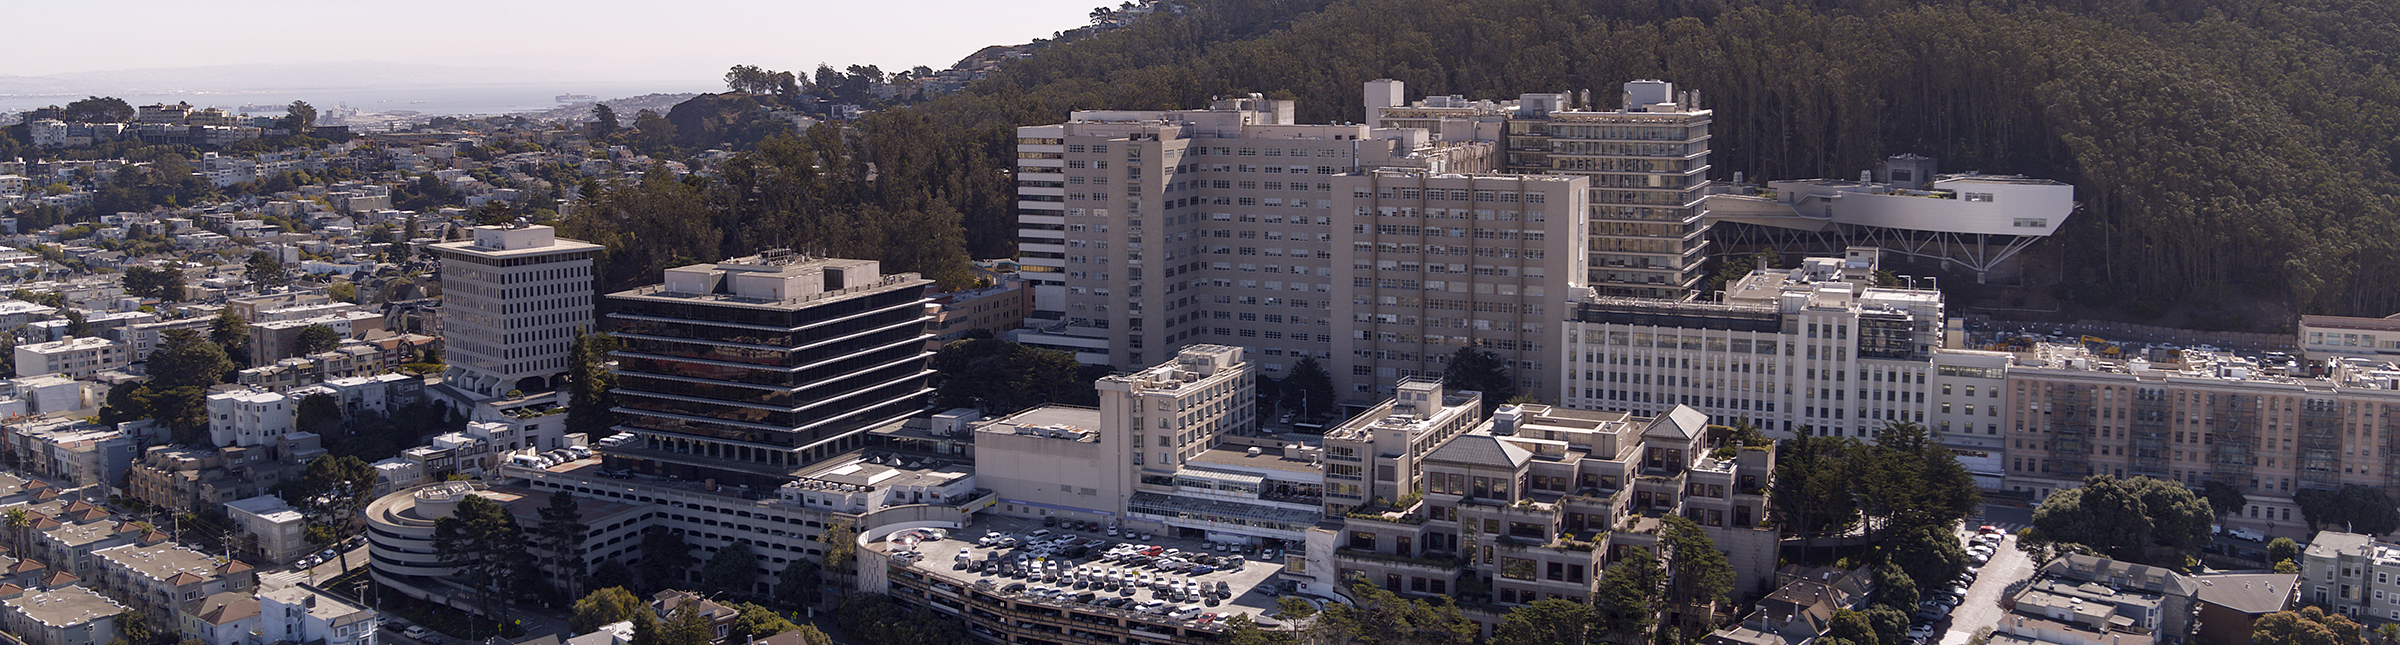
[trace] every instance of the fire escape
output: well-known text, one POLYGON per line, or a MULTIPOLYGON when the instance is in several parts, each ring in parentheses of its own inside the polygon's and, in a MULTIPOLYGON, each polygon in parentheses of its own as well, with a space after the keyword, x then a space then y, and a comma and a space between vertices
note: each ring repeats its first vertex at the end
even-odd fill
POLYGON ((2170 478, 2170 440, 2169 420, 2172 410, 2164 390, 2148 388, 2133 388, 2130 403, 2130 417, 2127 429, 2131 450, 2128 475, 2170 478))
POLYGON ((2053 388, 2050 393, 2052 412, 2046 429, 2051 433, 2052 474, 2064 479, 2080 479, 2093 473, 2090 458, 2097 409, 2092 398, 2097 387, 2080 385, 2069 385, 2053 388))
POLYGON ((2261 397, 2226 395, 2207 393, 2204 400, 2206 413, 2196 430, 2211 435, 2210 458, 2213 471, 2218 480, 2243 485, 2252 480, 2260 444, 2261 397))
POLYGON ((2384 461, 2381 465, 2382 485, 2387 495, 2400 496, 2400 405, 2389 405, 2364 404, 2369 410, 2369 415, 2361 424, 2361 433, 2385 438, 2381 452, 2384 461), (2375 431, 2379 425, 2381 431, 2375 431))
POLYGON ((2337 489, 2341 486, 2342 462, 2342 421, 2337 401, 2331 398, 2311 398, 2302 401, 2296 430, 2299 486, 2303 488, 2337 489))

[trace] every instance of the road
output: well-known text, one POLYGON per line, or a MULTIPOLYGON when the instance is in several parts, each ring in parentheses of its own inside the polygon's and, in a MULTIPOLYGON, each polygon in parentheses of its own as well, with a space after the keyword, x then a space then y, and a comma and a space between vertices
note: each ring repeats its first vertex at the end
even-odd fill
MULTIPOLYGON (((1983 567, 1974 583, 1970 587, 1963 603, 1953 610, 1942 626, 1947 630, 1939 641, 1940 645, 1965 645, 1981 630, 1994 626, 2007 613, 1999 604, 2009 586, 2034 574, 2033 562, 2016 547, 2016 538, 2010 534, 1999 545, 1993 558, 1983 567)), ((1962 539, 1979 525, 1971 523, 1962 532, 1962 539)), ((1986 510, 1988 515, 1999 507, 1986 510)))

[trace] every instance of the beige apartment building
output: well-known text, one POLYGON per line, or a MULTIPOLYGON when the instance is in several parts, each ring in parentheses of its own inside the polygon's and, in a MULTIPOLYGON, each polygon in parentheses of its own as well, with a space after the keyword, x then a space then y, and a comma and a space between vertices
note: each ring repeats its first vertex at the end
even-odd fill
POLYGON ((1402 378, 1442 375, 1448 356, 1467 346, 1495 353, 1510 364, 1523 392, 1544 392, 1556 386, 1546 380, 1555 368, 1563 303, 1583 289, 1583 250, 1586 233, 1585 178, 1532 175, 1473 175, 1400 169, 1382 169, 1337 177, 1337 203, 1344 219, 1332 235, 1340 278, 1333 281, 1332 299, 1345 313, 1331 321, 1336 350, 1330 365, 1338 391, 1351 400, 1387 399, 1402 378))
MULTIPOLYGON (((1549 598, 1588 603, 1603 569, 1633 549, 1658 552, 1659 515, 1678 514, 1700 525, 1727 555, 1736 575, 1734 589, 1746 592, 1771 581, 1776 561, 1777 531, 1763 524, 1774 459, 1772 449, 1717 445, 1708 435, 1709 416, 1684 406, 1652 418, 1619 412, 1575 411, 1539 405, 1510 405, 1470 431, 1446 439, 1422 458, 1421 494, 1353 509, 1310 530, 1304 557, 1287 566, 1314 593, 1331 594, 1356 578, 1408 596, 1489 595, 1468 600, 1467 617, 1489 630, 1509 607, 1549 598), (1476 576, 1489 592, 1471 592, 1456 585, 1466 576, 1476 576)), ((1397 454, 1369 457, 1372 468, 1398 463, 1397 454)), ((1397 409, 1404 423, 1415 414, 1397 409)))
POLYGON ((1412 103, 1405 101, 1405 83, 1381 78, 1365 85, 1365 108, 1370 122, 1385 127, 1426 129, 1438 140, 1497 142, 1503 147, 1503 168, 1510 174, 1574 175, 1588 177, 1590 234, 1587 282, 1604 296, 1679 299, 1693 295, 1706 277, 1706 199, 1715 187, 1708 175, 1713 111, 1701 108, 1698 92, 1677 92, 1671 83, 1649 79, 1625 83, 1616 109, 1601 108, 1589 93, 1526 93, 1511 101, 1468 100, 1458 96, 1430 96, 1412 103))
POLYGON ((2227 355, 2190 350, 2122 361, 2094 356, 2080 347, 2041 345, 2008 370, 2005 390, 2006 487, 2038 498, 2079 484, 2086 475, 2145 476, 2171 479, 2196 488, 2211 480, 2238 486, 2248 500, 2236 517, 2221 518, 2226 525, 2259 529, 2276 536, 2308 538, 2308 528, 2291 495, 2303 489, 2336 489, 2353 483, 2400 494, 2400 381, 2391 373, 2338 363, 2328 378, 2298 378, 2268 374, 2246 360, 2227 355))
POLYGON ((1075 352, 1083 362, 1137 369, 1195 343, 1233 343, 1256 349, 1262 375, 1279 378, 1301 357, 1331 358, 1336 218, 1336 176, 1369 168, 1406 165, 1438 172, 1487 172, 1497 167, 1489 142, 1436 142, 1421 130, 1379 130, 1363 125, 1302 125, 1292 122, 1292 102, 1251 97, 1219 100, 1203 111, 1077 111, 1067 123, 1019 128, 1019 256, 1035 302, 1021 343, 1075 352))

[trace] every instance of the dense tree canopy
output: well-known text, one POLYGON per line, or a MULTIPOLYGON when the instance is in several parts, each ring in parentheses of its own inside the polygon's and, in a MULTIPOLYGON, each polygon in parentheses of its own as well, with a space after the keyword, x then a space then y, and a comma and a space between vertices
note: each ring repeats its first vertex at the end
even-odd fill
POLYGON ((570 629, 578 633, 589 633, 607 624, 633 619, 636 614, 648 611, 647 603, 624 588, 614 586, 596 590, 573 603, 569 621, 570 629))
POLYGON ((1667 515, 1662 518, 1658 544, 1665 550, 1668 563, 1664 601, 1683 616, 1684 636, 1688 639, 1712 623, 1714 608, 1726 602, 1734 580, 1734 573, 1726 555, 1697 523, 1678 515, 1667 515))
POLYGON ((1583 603, 1556 599, 1545 599, 1511 609, 1503 618, 1490 641, 1491 645, 1581 645, 1592 642, 1591 631, 1594 621, 1594 613, 1592 607, 1583 603))
MULTIPOLYGON (((527 589, 533 578, 535 564, 527 554, 523 532, 507 509, 499 503, 479 495, 468 495, 461 498, 450 516, 436 521, 433 534, 434 549, 442 561, 460 563, 458 578, 479 596, 476 606, 495 609, 503 607, 527 589)), ((499 618, 500 612, 488 610, 480 612, 487 617, 499 618)))
POLYGON ((2318 607, 2311 606, 2296 610, 2278 612, 2259 618, 2253 625, 2252 642, 2258 645, 2365 645, 2363 630, 2359 624, 2339 614, 2328 614, 2318 607))
POLYGON ((652 527, 643 533, 640 546, 641 556, 638 567, 642 583, 650 590, 659 590, 674 588, 686 580, 686 572, 691 569, 694 559, 681 534, 662 527, 652 527))
POLYGON ((1608 565, 1604 570, 1593 596, 1595 630, 1602 635, 1638 641, 1655 621, 1657 604, 1666 573, 1647 550, 1629 549, 1616 563, 1608 565))
MULTIPOLYGON (((2096 306, 2125 306, 2137 315, 2195 295, 2205 304, 2244 292, 2313 312, 2383 315, 2400 308, 2400 293, 2378 278, 2400 270, 2400 186, 2392 158, 2400 149, 2400 91, 2380 72, 2400 21, 2389 4, 2366 0, 2199 0, 2177 3, 1824 0, 1609 1, 1605 0, 1190 0, 1117 29, 1050 43, 985 80, 915 108, 879 111, 857 122, 857 162, 874 161, 889 184, 919 190, 965 218, 966 246, 978 258, 1006 253, 1016 218, 1004 174, 1014 154, 1014 126, 1058 122, 1074 109, 1172 109, 1205 106, 1211 97, 1256 91, 1298 100, 1298 122, 1363 121, 1360 83, 1386 77, 1406 81, 1412 94, 1507 99, 1525 92, 1590 91, 1608 98, 1622 81, 1657 78, 1700 93, 1715 112, 1711 161, 1720 180, 1736 170, 1754 178, 1847 177, 1894 153, 1937 156, 1945 167, 2060 179, 2077 185, 2081 210, 2050 245, 2062 296, 2096 306)), ((805 91, 845 98, 884 76, 878 69, 818 70, 805 91)), ((797 213, 831 216, 882 201, 852 194, 797 213)))
POLYGON ((988 338, 970 338, 949 343, 936 353, 929 366, 935 371, 936 408, 976 408, 988 414, 1010 413, 1050 402, 1097 406, 1097 394, 1087 371, 1067 352, 1044 349, 988 338))
POLYGON ((2080 544, 2113 559, 2178 568, 2208 540, 2215 515, 2206 502, 2177 482, 2147 477, 2124 479, 2101 475, 2087 478, 2082 486, 2055 492, 2036 509, 2032 522, 2040 535, 2051 542, 2080 544))
POLYGON ((1308 420, 1321 420, 1332 413, 1338 406, 1330 373, 1313 357, 1304 357, 1294 364, 1287 378, 1282 381, 1280 389, 1284 408, 1300 411, 1308 420))
POLYGON ((1483 413, 1489 414, 1505 403, 1517 397, 1520 389, 1507 360, 1495 353, 1471 347, 1461 347, 1448 358, 1442 378, 1446 389, 1479 391, 1482 395, 1483 413))
POLYGON ((2379 488, 2350 483, 2337 490, 2305 489, 2295 492, 2293 498, 2312 530, 2327 529, 2370 535, 2382 535, 2400 529, 2400 508, 2379 488))

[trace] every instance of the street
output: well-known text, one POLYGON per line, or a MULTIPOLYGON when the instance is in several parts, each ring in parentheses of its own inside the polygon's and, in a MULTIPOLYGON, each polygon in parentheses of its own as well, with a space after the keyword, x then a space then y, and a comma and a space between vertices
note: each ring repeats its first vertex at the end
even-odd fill
POLYGON ((2033 562, 2017 548, 2013 530, 2024 525, 2018 522, 2013 528, 2007 520, 1993 521, 1995 517, 2017 517, 2020 513, 2026 521, 2030 521, 2030 511, 2018 507, 2002 505, 1986 505, 1985 520, 1970 519, 1962 529, 1962 539, 1984 523, 2012 532, 2000 542, 1993 557, 1983 568, 1969 589, 1965 599, 1945 620, 1945 631, 1938 645, 1966 645, 1978 632, 1996 625, 2006 612, 1998 603, 2013 583, 2031 577, 2034 573, 2033 562))
MULTIPOLYGON (((258 575, 261 588, 272 589, 303 584, 322 584, 345 573, 343 558, 337 558, 308 569, 288 569, 262 570, 258 575)), ((367 547, 361 546, 347 553, 347 564, 352 570, 366 566, 368 558, 367 547)))

